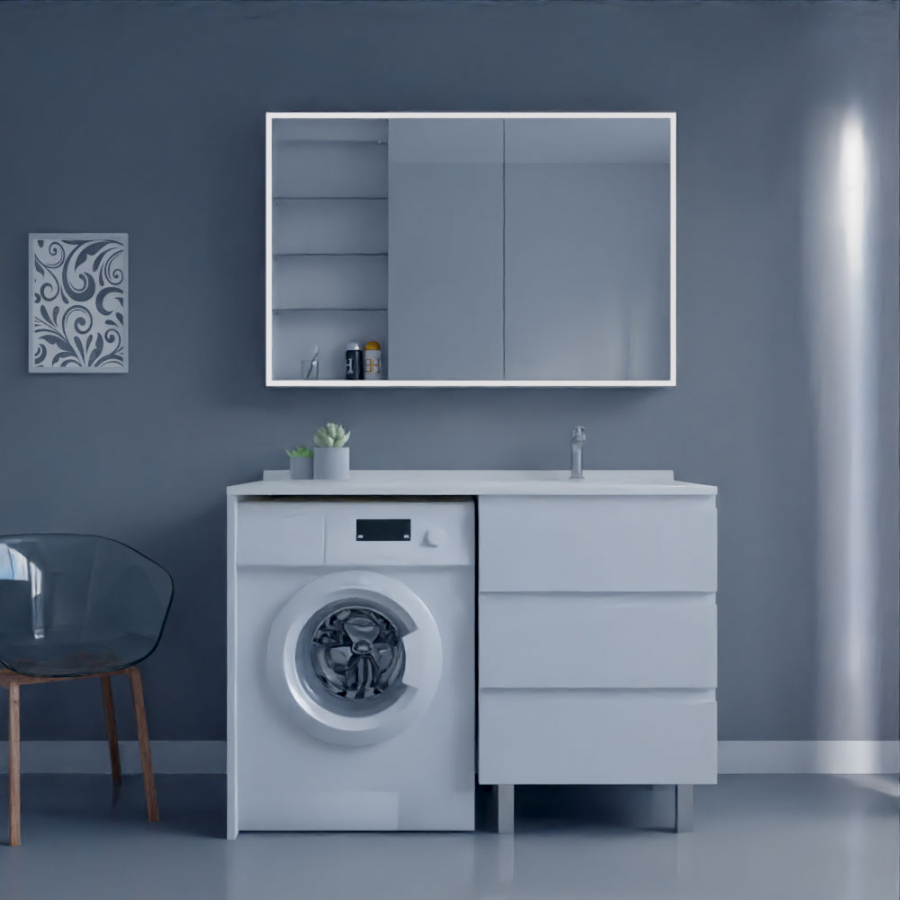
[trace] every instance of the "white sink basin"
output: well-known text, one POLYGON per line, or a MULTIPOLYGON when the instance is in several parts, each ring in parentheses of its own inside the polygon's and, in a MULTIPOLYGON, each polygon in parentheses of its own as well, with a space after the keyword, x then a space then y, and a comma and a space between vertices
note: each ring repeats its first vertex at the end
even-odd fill
MULTIPOLYGON (((611 484, 665 484, 674 482, 674 472, 670 470, 584 470, 584 482, 611 484)), ((570 470, 486 470, 477 472, 459 471, 460 476, 470 477, 476 475, 483 478, 506 483, 526 482, 571 481, 570 470)), ((447 471, 441 474, 452 476, 455 472, 447 471)))
POLYGON ((436 496, 533 495, 712 494, 717 492, 715 487, 678 481, 671 470, 586 470, 584 480, 571 480, 569 470, 352 470, 348 481, 291 480, 287 470, 265 471, 262 481, 232 486, 228 492, 241 495, 378 496, 436 496))

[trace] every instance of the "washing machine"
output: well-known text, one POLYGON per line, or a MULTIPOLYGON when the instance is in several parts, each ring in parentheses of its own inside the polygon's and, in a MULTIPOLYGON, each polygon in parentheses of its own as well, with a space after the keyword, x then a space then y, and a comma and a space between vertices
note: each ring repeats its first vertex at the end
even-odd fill
POLYGON ((228 836, 251 830, 319 831, 470 830, 474 828, 475 745, 475 517, 473 501, 306 500, 294 498, 246 499, 235 503, 230 534, 228 836))

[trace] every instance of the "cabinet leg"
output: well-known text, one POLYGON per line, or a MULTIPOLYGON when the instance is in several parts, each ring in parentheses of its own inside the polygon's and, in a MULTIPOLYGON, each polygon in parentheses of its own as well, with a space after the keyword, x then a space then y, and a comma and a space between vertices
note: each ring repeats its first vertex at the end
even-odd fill
POLYGON ((689 832, 693 830, 694 807, 693 794, 693 785, 675 785, 675 831, 680 833, 683 832, 689 832))
POLYGON ((502 834, 513 834, 515 825, 515 786, 509 784, 495 785, 497 833, 502 834))

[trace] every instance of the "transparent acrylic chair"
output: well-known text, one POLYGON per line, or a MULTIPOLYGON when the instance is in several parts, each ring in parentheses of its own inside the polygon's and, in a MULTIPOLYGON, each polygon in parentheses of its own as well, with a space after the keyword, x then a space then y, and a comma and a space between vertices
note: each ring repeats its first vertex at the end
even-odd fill
POLYGON ((147 658, 158 645, 172 600, 173 583, 170 575, 160 566, 129 546, 103 537, 68 534, 31 534, 0 537, 0 686, 9 691, 9 841, 12 846, 20 845, 20 737, 19 722, 20 686, 99 676, 101 682, 113 782, 122 782, 111 681, 112 674, 128 675, 133 699, 149 820, 159 821, 141 679, 136 664, 147 658))

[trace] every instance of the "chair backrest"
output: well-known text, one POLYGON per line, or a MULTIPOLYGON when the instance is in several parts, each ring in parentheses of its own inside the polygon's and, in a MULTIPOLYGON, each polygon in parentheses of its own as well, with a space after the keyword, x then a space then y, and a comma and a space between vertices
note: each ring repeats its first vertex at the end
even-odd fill
POLYGON ((54 647, 66 647, 69 669, 74 667, 79 644, 96 648, 84 658, 84 671, 118 668, 138 661, 124 658, 138 653, 142 659, 156 648, 166 620, 173 595, 173 580, 165 569, 133 548, 114 540, 98 536, 70 534, 27 534, 0 536, 0 666, 31 674, 63 674, 47 669, 47 658, 52 656, 54 647), (98 661, 96 646, 110 646, 108 667, 98 661), (29 660, 41 658, 43 668, 27 671, 29 660))

